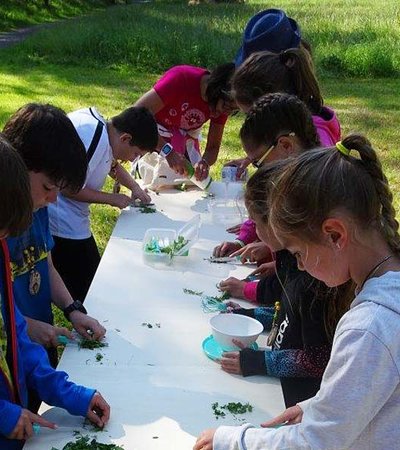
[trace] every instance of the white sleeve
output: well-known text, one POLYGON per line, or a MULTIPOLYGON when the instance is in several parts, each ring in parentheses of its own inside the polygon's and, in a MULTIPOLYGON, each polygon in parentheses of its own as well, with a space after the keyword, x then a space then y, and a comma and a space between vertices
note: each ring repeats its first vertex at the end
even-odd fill
POLYGON ((306 403, 302 423, 277 429, 246 429, 243 436, 238 435, 238 426, 228 430, 226 426, 221 432, 217 431, 214 438, 214 450, 235 450, 302 449, 324 450, 328 448, 349 448, 361 434, 391 396, 399 383, 399 374, 389 351, 377 336, 364 330, 346 330, 336 337, 331 358, 324 375, 320 390, 317 395, 306 403))

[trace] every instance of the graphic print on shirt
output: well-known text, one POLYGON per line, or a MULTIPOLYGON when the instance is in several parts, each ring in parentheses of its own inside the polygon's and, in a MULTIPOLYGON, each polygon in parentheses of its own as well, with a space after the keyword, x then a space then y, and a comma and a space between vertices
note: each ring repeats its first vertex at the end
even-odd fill
POLYGON ((284 334, 289 324, 289 319, 286 313, 285 316, 285 320, 280 324, 277 336, 274 343, 274 349, 280 349, 284 336, 284 334))
MULTIPOLYGON (((10 386, 12 385, 12 379, 10 371, 7 362, 6 358, 7 346, 7 334, 3 317, 0 310, 0 371, 2 371, 10 386)), ((0 293, 0 309, 2 308, 2 297, 0 293)))
POLYGON ((11 263, 11 268, 13 280, 17 277, 22 275, 33 270, 36 264, 43 260, 47 258, 48 254, 48 250, 46 245, 43 241, 43 247, 37 245, 37 243, 31 233, 29 233, 20 241, 18 246, 15 250, 13 254, 13 260, 11 263))
POLYGON ((192 109, 188 109, 182 114, 180 128, 184 129, 185 130, 196 128, 201 126, 206 120, 204 113, 200 110, 196 108, 190 108, 192 109))

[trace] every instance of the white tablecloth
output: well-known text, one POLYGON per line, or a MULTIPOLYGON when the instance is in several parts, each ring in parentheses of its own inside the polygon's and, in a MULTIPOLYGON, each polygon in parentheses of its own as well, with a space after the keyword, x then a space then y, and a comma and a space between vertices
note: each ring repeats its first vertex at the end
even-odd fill
MULTIPOLYGON (((223 226, 212 224, 207 206, 208 202, 199 191, 181 192, 176 191, 153 196, 158 212, 154 214, 144 214, 133 208, 122 212, 107 247, 85 303, 91 315, 103 323, 107 330, 106 340, 108 347, 98 350, 79 350, 76 345, 67 345, 58 368, 66 371, 74 382, 97 388, 111 405, 111 419, 104 432, 92 434, 100 442, 123 445, 125 450, 186 450, 192 448, 196 438, 203 429, 224 424, 240 425, 243 420, 258 424, 281 412, 284 407, 279 381, 268 377, 250 377, 232 376, 222 371, 218 364, 207 358, 202 349, 202 341, 212 333, 208 322, 211 316, 202 312, 200 297, 183 293, 185 287, 212 295, 217 294, 216 283, 227 276, 245 277, 250 271, 249 267, 227 264, 212 264, 203 259, 211 255, 213 247, 225 239, 232 239, 223 226), (167 270, 158 270, 144 264, 142 258, 142 241, 145 229, 155 227, 178 229, 199 212, 202 217, 200 239, 190 251, 189 256, 176 258, 167 270), (214 416, 211 405, 216 402, 223 405, 229 402, 251 403, 254 412, 236 417, 229 414, 219 421, 214 416), (104 356, 100 362, 96 360, 97 352, 104 356), (146 327, 144 323, 152 323, 152 328, 146 327)), ((26 450, 49 450, 53 447, 60 449, 69 441, 73 440, 73 430, 81 430, 84 435, 88 432, 82 429, 83 418, 70 416, 63 410, 42 405, 40 412, 60 426, 59 431, 44 430, 25 445, 26 450)), ((265 336, 260 336, 259 345, 265 345, 265 336)))

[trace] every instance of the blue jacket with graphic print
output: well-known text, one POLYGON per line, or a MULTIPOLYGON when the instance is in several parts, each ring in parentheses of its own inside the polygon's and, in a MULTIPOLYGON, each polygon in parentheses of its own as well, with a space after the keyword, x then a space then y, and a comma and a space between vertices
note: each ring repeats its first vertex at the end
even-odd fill
POLYGON ((31 388, 37 391, 41 399, 50 405, 61 407, 67 410, 70 414, 86 416, 90 402, 96 390, 83 387, 68 381, 68 375, 64 372, 55 370, 50 366, 47 355, 43 347, 32 342, 28 336, 26 323, 23 317, 13 303, 13 298, 6 297, 6 280, 5 261, 8 255, 4 256, 0 247, 0 296, 1 312, 4 324, 7 330, 7 361, 12 375, 14 388, 12 389, 5 374, 0 368, 0 450, 16 450, 22 448, 23 442, 6 438, 14 429, 19 419, 22 408, 27 408, 27 389, 31 388))

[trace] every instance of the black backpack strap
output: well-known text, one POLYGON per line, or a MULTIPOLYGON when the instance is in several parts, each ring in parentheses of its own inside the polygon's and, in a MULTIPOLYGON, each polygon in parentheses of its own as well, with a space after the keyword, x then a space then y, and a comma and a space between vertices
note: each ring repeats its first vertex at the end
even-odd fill
POLYGON ((93 117, 98 121, 96 129, 89 147, 87 153, 87 159, 89 163, 91 159, 92 158, 97 147, 103 130, 104 125, 95 115, 92 110, 92 108, 88 108, 93 117))

